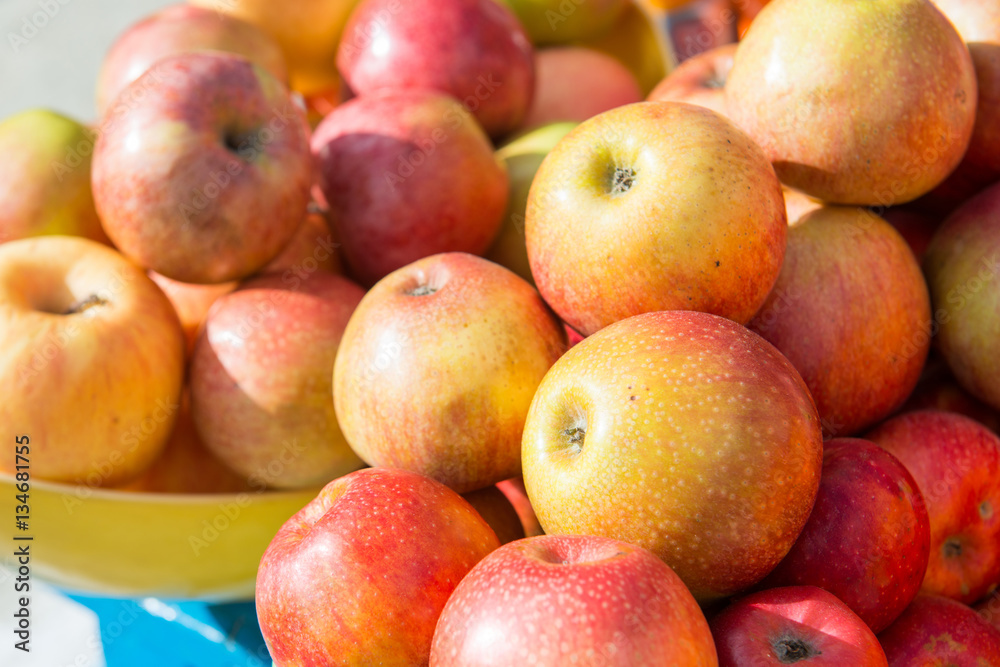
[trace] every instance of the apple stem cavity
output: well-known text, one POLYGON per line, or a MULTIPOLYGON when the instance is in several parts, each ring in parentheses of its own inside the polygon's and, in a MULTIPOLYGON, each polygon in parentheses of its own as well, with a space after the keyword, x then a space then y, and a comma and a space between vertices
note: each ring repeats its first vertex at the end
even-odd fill
POLYGON ((619 196, 624 194, 630 190, 635 183, 637 175, 634 169, 625 167, 616 167, 613 174, 610 194, 613 196, 619 196))
POLYGON ((822 653, 811 646, 797 639, 791 638, 776 641, 773 645, 773 649, 779 662, 783 664, 793 664, 800 661, 807 660, 822 653))
POLYGON ((92 294, 84 299, 78 301, 60 314, 65 315, 72 315, 82 313, 94 307, 103 306, 108 304, 107 300, 95 294, 92 294))
POLYGON ((942 544, 942 553, 945 558, 957 558, 961 556, 963 551, 961 544, 956 538, 949 538, 942 544))
POLYGON ((411 296, 424 296, 434 294, 438 289, 426 284, 421 284, 405 292, 411 296))

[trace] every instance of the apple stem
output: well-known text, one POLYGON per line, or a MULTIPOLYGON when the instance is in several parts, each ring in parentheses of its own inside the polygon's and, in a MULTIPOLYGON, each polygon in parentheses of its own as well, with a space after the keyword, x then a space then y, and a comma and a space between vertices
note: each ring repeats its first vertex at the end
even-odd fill
POLYGON ((108 302, 104 299, 95 294, 92 294, 87 297, 75 303, 62 313, 64 315, 70 315, 82 313, 93 307, 107 305, 108 302))

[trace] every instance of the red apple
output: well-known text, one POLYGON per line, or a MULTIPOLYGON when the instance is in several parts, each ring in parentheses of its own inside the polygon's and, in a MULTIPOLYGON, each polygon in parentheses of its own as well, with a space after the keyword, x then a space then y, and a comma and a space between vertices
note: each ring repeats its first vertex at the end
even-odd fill
POLYGON ((232 282, 205 285, 185 283, 167 278, 153 271, 147 271, 148 275, 160 288, 173 306, 179 318, 185 338, 186 357, 190 358, 201 327, 213 303, 222 296, 236 289, 238 283, 232 282))
POLYGON ((525 532, 519 515, 512 503, 504 492, 495 485, 461 495, 477 512, 495 532, 501 544, 506 544, 525 537, 525 532))
POLYGON ((989 667, 1000 664, 1000 631, 992 627, 974 611, 965 605, 944 597, 928 595, 922 595, 915 600, 895 623, 878 636, 891 667, 907 667, 914 665, 989 667))
POLYGON ((287 67, 281 49, 272 38, 252 24, 210 9, 181 4, 168 7, 132 25, 122 32, 105 56, 98 78, 96 98, 99 115, 103 115, 122 90, 146 71, 157 61, 164 57, 192 51, 211 50, 233 53, 245 57, 266 70, 283 82, 287 82, 287 67))
POLYGON ((436 622, 452 591, 475 564, 500 545, 494 533, 466 501, 445 486, 414 473, 388 469, 366 469, 332 481, 315 498, 281 527, 261 559, 256 582, 256 608, 261 630, 273 661, 280 665, 304 665, 427 664, 436 622))
POLYGON ((360 467, 362 463, 347 444, 334 412, 332 386, 334 362, 346 324, 365 293, 359 286, 340 276, 319 272, 302 279, 269 273, 246 282, 234 292, 220 298, 211 308, 193 352, 189 371, 192 394, 192 410, 196 427, 207 448, 234 470, 274 487, 293 488, 321 484, 360 467))
POLYGON ((543 376, 564 351, 567 342, 561 325, 531 286, 508 270, 479 257, 460 253, 447 253, 426 258, 390 274, 367 293, 345 330, 334 370, 334 401, 339 422, 352 448, 370 465, 405 468, 430 476, 460 492, 474 491, 521 473, 521 434, 531 400, 543 376))
POLYGON ((718 652, 720 667, 736 667, 752 665, 756 667, 777 667, 801 662, 810 665, 836 667, 886 667, 886 657, 875 635, 862 619, 833 594, 814 586, 790 586, 770 589, 737 599, 711 620, 711 628, 718 652))
POLYGON ((336 274, 343 274, 339 251, 340 244, 336 241, 325 215, 316 211, 311 211, 305 217, 292 239, 277 256, 262 269, 260 273, 279 273, 304 279, 318 270, 336 274))
POLYGON ((263 69, 238 56, 201 51, 164 58, 122 91, 105 116, 94 154, 93 187, 98 213, 111 240, 131 260, 177 281, 215 284, 245 277, 267 264, 292 237, 305 215, 312 175, 306 122, 302 111, 293 102, 283 85, 263 69))
POLYGON ((526 128, 534 128, 561 121, 579 122, 616 107, 641 101, 643 96, 635 76, 621 62, 609 55, 589 48, 573 46, 540 49, 536 54, 536 81, 532 104, 521 125, 526 128))
POLYGON ((900 407, 916 385, 929 350, 931 335, 931 307, 921 269, 903 238, 890 225, 869 210, 845 207, 824 207, 806 215, 789 229, 785 260, 778 280, 764 305, 747 326, 776 346, 795 366, 807 384, 828 435, 848 436, 876 423, 900 407))
POLYGON ((487 556, 463 579, 444 608, 435 631, 430 660, 431 667, 467 667, 509 665, 529 665, 559 667, 571 665, 714 667, 717 663, 715 647, 705 617, 677 575, 651 552, 621 541, 591 536, 566 535, 530 537, 504 546, 487 556))
POLYGON ((772 346, 752 332, 724 318, 689 310, 643 314, 618 322, 580 342, 557 361, 538 388, 525 425, 522 452, 525 486, 543 528, 550 534, 594 534, 631 542, 654 552, 678 574, 699 601, 706 602, 732 595, 762 580, 788 552, 806 523, 817 493, 822 463, 822 443, 818 415, 803 381, 789 362, 772 346))
POLYGON ((733 60, 737 44, 727 44, 696 55, 682 63, 662 80, 646 98, 650 101, 673 101, 690 103, 708 108, 724 116, 726 112, 724 86, 733 65, 733 60))
POLYGON ((491 0, 362 0, 349 19, 337 56, 337 64, 348 86, 361 97, 377 92, 421 90, 438 91, 458 99, 491 136, 501 136, 520 126, 530 105, 535 83, 533 51, 527 36, 514 14, 501 3, 491 0))
POLYGON ((762 9, 740 43, 726 87, 727 113, 763 148, 783 183, 832 203, 887 206, 913 200, 936 186, 957 166, 968 145, 976 115, 976 80, 972 61, 963 40, 943 15, 927 0, 775 0, 762 9))
POLYGON ((930 547, 930 530, 927 510, 913 478, 896 458, 873 443, 861 439, 837 438, 824 443, 824 463, 818 496, 808 522, 790 552, 762 583, 765 588, 798 585, 817 586, 836 595, 876 633, 888 626, 907 606, 919 592, 927 566, 930 547))
POLYGON ((0 406, 0 421, 10 434, 11 443, 0 459, 0 471, 13 476, 17 465, 30 465, 30 477, 95 486, 114 486, 132 480, 152 464, 166 443, 176 419, 184 371, 184 342, 179 320, 167 298, 141 270, 112 249, 91 240, 66 236, 44 236, 0 244, 0 381, 5 390, 0 406))
POLYGON ((338 239, 349 271, 363 284, 370 285, 391 272, 414 261, 439 252, 462 251, 478 254, 487 249, 499 228, 508 192, 508 178, 484 133, 455 100, 424 90, 357 98, 335 109, 318 127, 312 141, 321 190, 328 205, 331 224, 338 239))
POLYGON ((784 254, 787 226, 780 184, 760 149, 727 119, 703 107, 673 102, 644 102, 611 110, 582 123, 555 146, 539 167, 529 195, 526 219, 526 239, 531 270, 541 294, 565 322, 586 336, 625 317, 652 311, 678 309, 706 311, 744 323, 760 308, 777 277, 784 254))
POLYGON ((80 236, 104 243, 108 241, 95 208, 91 187, 91 159, 95 137, 90 129, 70 118, 49 110, 33 109, 16 114, 0 122, 0 199, 0 243, 42 235, 67 235, 80 236))
POLYGON ((947 596, 970 604, 980 599, 1000 582, 1000 439, 985 427, 969 418, 954 413, 926 410, 899 415, 885 422, 866 437, 894 455, 912 475, 926 504, 930 522, 931 540, 930 558, 922 586, 922 592, 947 596))
POLYGON ((973 395, 995 408, 1000 409, 1000 339, 994 334, 1000 327, 1000 291, 997 274, 1000 270, 1000 182, 970 200, 953 213, 936 232, 924 256, 923 265, 934 309, 934 326, 937 334, 936 345, 960 384, 973 395))
POLYGON ((527 494, 522 477, 517 477, 499 482, 496 485, 512 504, 520 519, 526 537, 532 537, 544 534, 527 494))

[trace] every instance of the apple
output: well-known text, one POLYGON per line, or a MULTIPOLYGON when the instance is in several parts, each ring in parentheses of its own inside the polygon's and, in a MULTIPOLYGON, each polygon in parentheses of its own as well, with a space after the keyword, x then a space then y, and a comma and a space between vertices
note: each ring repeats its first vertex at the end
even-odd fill
POLYGON ((244 476, 239 474, 224 464, 207 449, 197 433, 190 411, 190 392, 185 390, 182 395, 179 411, 172 432, 162 452, 140 477, 125 485, 116 488, 120 490, 156 493, 206 494, 222 493, 238 493, 264 489, 261 483, 253 484, 244 476))
POLYGON ((110 239, 131 260, 174 280, 196 283, 221 283, 247 277, 272 260, 295 233, 306 212, 312 176, 307 127, 303 112, 293 103, 284 85, 263 69, 236 55, 211 52, 194 52, 164 58, 123 90, 104 118, 93 161, 93 188, 96 207, 110 239))
POLYGON ((686 60, 666 76, 646 98, 650 101, 673 101, 690 103, 708 108, 722 115, 726 115, 726 110, 724 89, 727 77, 732 68, 737 44, 725 44, 694 56, 686 60))
POLYGON ((510 271, 481 258, 462 253, 445 253, 422 259, 390 274, 367 293, 344 331, 334 370, 334 401, 337 417, 351 447, 368 465, 404 468, 427 475, 462 493, 486 487, 521 473, 521 436, 528 407, 543 376, 566 349, 564 329, 532 287, 510 271))
POLYGON ((193 352, 189 370, 192 396, 192 411, 197 431, 208 449, 230 467, 249 478, 257 477, 273 488, 294 488, 318 485, 361 467, 361 462, 347 444, 334 412, 332 390, 333 365, 346 325, 365 292, 346 278, 318 271, 303 279, 270 273, 245 282, 236 291, 219 298, 211 308, 193 352))
POLYGON ((523 25, 532 42, 537 45, 565 44, 597 36, 610 30, 629 4, 629 0, 572 0, 568 3, 564 0, 498 0, 511 8, 523 25))
POLYGON ((544 534, 527 494, 522 477, 516 477, 496 483, 496 487, 505 495, 512 505, 520 518, 525 536, 532 537, 544 534))
POLYGON ((304 278, 318 270, 340 275, 343 271, 339 253, 340 244, 336 241, 326 217, 323 213, 311 210, 305 217, 291 240, 274 259, 261 269, 261 273, 280 273, 304 278))
POLYGON ((970 604, 982 598, 1000 582, 1000 438, 981 424, 961 415, 933 410, 926 410, 897 415, 865 436, 894 455, 912 475, 926 504, 930 522, 930 557, 921 592, 946 596, 970 604))
POLYGON ((506 544, 525 537, 525 532, 519 515, 514 506, 505 493, 495 485, 461 495, 477 512, 495 532, 501 544, 506 544))
POLYGON ((644 312, 678 309, 705 311, 745 324, 762 305, 777 278, 784 254, 787 226, 781 186, 760 148, 723 116, 702 107, 674 102, 643 102, 607 111, 581 124, 554 147, 539 167, 529 194, 526 219, 526 241, 531 271, 541 294, 565 322, 586 336, 616 321, 644 312))
POLYGON ((220 14, 236 17, 254 25, 272 37, 279 45, 288 63, 291 88, 308 97, 337 86, 340 78, 334 61, 344 26, 359 0, 310 0, 303 2, 285 3, 272 0, 189 0, 190 4, 200 6, 220 14))
POLYGON ((762 8, 767 5, 770 0, 735 0, 733 4, 737 12, 737 33, 741 40, 744 35, 762 8))
POLYGON ((613 108, 641 101, 643 96, 635 76, 620 61, 605 53, 584 47, 564 46, 539 50, 536 54, 536 81, 532 104, 522 124, 526 128, 535 128, 561 121, 579 122, 613 108))
POLYGON ((889 206, 912 200, 936 187, 959 163, 971 137, 976 111, 977 88, 973 63, 963 40, 944 16, 927 0, 775 0, 762 9, 740 43, 726 87, 727 113, 763 148, 783 183, 831 203, 889 206))
POLYGON ((527 203, 530 188, 541 162, 551 149, 577 125, 572 122, 550 124, 527 132, 499 148, 495 156, 505 164, 509 179, 509 197, 500 228, 490 247, 484 254, 486 258, 509 269, 530 283, 535 284, 528 259, 524 228, 527 203))
POLYGON ((167 56, 198 50, 214 50, 237 54, 244 57, 270 72, 276 79, 287 82, 287 66, 280 47, 271 37, 252 24, 217 11, 183 4, 177 4, 166 8, 134 24, 122 32, 106 54, 99 73, 96 92, 98 112, 102 116, 122 90, 147 70, 157 61, 167 56))
POLYGON ((801 663, 810 665, 836 667, 887 667, 887 659, 875 635, 860 617, 834 595, 818 587, 805 585, 774 588, 752 594, 734 601, 711 620, 710 625, 718 652, 720 667, 751 665, 762 667, 801 663))
POLYGON ((623 540, 651 550, 671 566, 701 603, 732 595, 762 580, 789 551, 809 517, 818 489, 822 464, 822 440, 818 416, 806 386, 792 366, 773 346, 743 327, 721 317, 687 310, 641 314, 614 324, 580 342, 555 363, 538 388, 525 424, 522 448, 524 487, 547 534, 592 534, 623 540))
MULTIPOLYGON (((673 49, 662 25, 663 17, 651 9, 644 0, 627 0, 619 17, 609 28, 581 41, 579 45, 606 53, 622 62, 635 75, 643 95, 647 95, 669 72, 676 65, 673 49)), ((588 0, 587 7, 595 6, 592 0, 588 0)), ((567 7, 566 3, 560 0, 560 8, 567 7)), ((580 0, 569 0, 575 4, 580 0)))
POLYGON ((160 288, 167 297, 177 314, 181 324, 185 339, 186 358, 190 358, 201 327, 213 303, 222 296, 236 289, 238 282, 231 282, 205 285, 185 283, 167 278, 153 271, 147 271, 148 275, 160 288))
POLYGON ((993 3, 980 0, 933 0, 933 2, 953 24, 966 42, 1000 42, 1000 7, 993 3))
POLYGON ((1000 267, 1000 183, 997 183, 964 204, 945 221, 933 237, 922 262, 934 309, 934 324, 937 336, 936 345, 960 384, 973 395, 995 408, 1000 409, 1000 351, 995 333, 1000 325, 1000 292, 997 275, 1000 267))
POLYGON ((788 554, 762 583, 763 588, 787 586, 817 586, 837 596, 876 633, 888 626, 909 604, 919 592, 927 566, 930 547, 930 530, 927 510, 913 477, 896 458, 870 441, 851 438, 835 438, 824 443, 824 461, 818 496, 807 524, 788 554))
POLYGON ((567 665, 664 666, 678 665, 714 667, 718 664, 712 637, 702 611, 676 574, 652 553, 628 543, 600 537, 573 535, 549 535, 523 539, 506 545, 488 555, 466 575, 444 607, 434 634, 430 662, 431 667, 518 665, 562 667, 567 665))
POLYGON ((365 469, 334 480, 280 528, 261 559, 256 580, 256 608, 261 630, 272 659, 279 665, 412 665, 427 664, 436 622, 453 590, 474 565, 500 545, 495 534, 465 500, 443 485, 414 473, 390 469, 365 469))
POLYGON ((810 212, 789 229, 787 250, 779 278, 766 302, 747 326, 778 348, 795 366, 808 386, 828 435, 850 436, 890 415, 903 404, 916 385, 928 353, 931 337, 931 306, 921 270, 908 245, 893 227, 870 211, 858 208, 829 206, 810 212))
POLYGON ((479 254, 488 248, 499 228, 508 192, 508 179, 502 164, 494 157, 492 145, 471 116, 452 98, 426 91, 410 91, 354 99, 335 109, 317 128, 312 140, 320 188, 329 208, 329 217, 350 274, 367 287, 395 270, 424 257, 442 252, 461 251, 479 254))
POLYGON ((1000 180, 1000 11, 997 11, 997 19, 996 32, 991 43, 972 43, 968 45, 977 76, 978 92, 978 100, 976 120, 968 150, 963 159, 963 166, 968 170, 978 172, 980 181, 985 185, 1000 180))
POLYGON ((915 600, 895 623, 878 636, 890 665, 900 667, 908 665, 963 665, 987 667, 1000 664, 1000 632, 966 605, 944 597, 931 595, 922 595, 915 600))
POLYGON ((0 405, 0 420, 25 448, 9 447, 0 461, 0 471, 13 475, 19 462, 14 453, 24 454, 30 461, 30 478, 99 486, 116 486, 140 475, 162 451, 176 419, 184 371, 184 343, 180 323, 168 299, 143 272, 111 248, 91 240, 67 236, 46 236, 0 244, 0 380, 7 389, 0 405))
POLYGON ((667 16, 664 21, 678 62, 682 64, 688 60, 709 51, 737 40, 737 16, 732 0, 700 0, 696 3, 692 2, 667 16))
POLYGON ((530 106, 535 84, 534 56, 531 44, 514 14, 501 3, 489 0, 362 0, 345 27, 345 36, 337 53, 337 64, 348 86, 358 95, 366 96, 376 92, 426 90, 448 94, 459 100, 491 136, 500 137, 521 126, 530 106))
POLYGON ((0 243, 39 235, 65 235, 80 236, 104 243, 108 241, 95 208, 91 188, 91 158, 94 142, 93 132, 73 119, 45 109, 33 109, 13 115, 0 122, 0 153, 5 157, 0 163, 0 243))

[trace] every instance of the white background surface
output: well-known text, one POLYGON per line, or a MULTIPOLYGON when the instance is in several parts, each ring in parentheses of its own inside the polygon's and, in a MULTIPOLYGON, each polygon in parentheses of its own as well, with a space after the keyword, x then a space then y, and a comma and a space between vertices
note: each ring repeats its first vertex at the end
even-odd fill
POLYGON ((84 122, 96 121, 94 93, 98 71, 104 54, 120 32, 137 20, 165 6, 177 3, 166 0, 0 0, 0 119, 34 106, 51 108, 84 122), (16 50, 11 43, 11 34, 20 37, 36 29, 33 22, 45 25, 16 50), (47 7, 52 17, 47 16, 42 7, 47 7), (25 19, 31 27, 26 29, 25 19))

